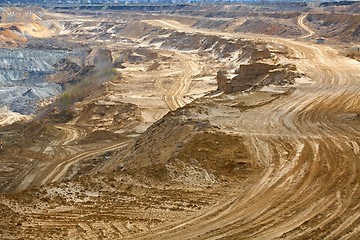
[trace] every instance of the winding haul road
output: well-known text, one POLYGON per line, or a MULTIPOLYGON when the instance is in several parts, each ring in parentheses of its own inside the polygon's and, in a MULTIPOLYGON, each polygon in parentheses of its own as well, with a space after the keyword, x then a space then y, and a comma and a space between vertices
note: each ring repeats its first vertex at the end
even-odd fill
MULTIPOLYGON (((90 158, 107 152, 112 151, 118 150, 127 146, 130 141, 126 141, 124 142, 112 143, 112 144, 98 148, 93 149, 78 153, 67 159, 59 161, 42 166, 35 165, 28 168, 31 169, 25 173, 27 174, 20 174, 17 178, 13 180, 13 183, 10 189, 15 192, 19 192, 26 189, 30 187, 42 185, 60 181, 64 178, 70 169, 73 165, 79 162, 90 158)), ((58 126, 58 128, 64 131, 64 137, 63 141, 58 142, 54 143, 57 147, 65 147, 74 141, 79 140, 84 133, 83 131, 76 128, 68 125, 58 126)))
POLYGON ((95 150, 87 151, 83 153, 77 155, 63 162, 58 165, 49 173, 47 175, 41 182, 41 184, 45 184, 47 183, 54 182, 62 180, 68 171, 71 166, 78 162, 87 158, 101 154, 110 151, 114 151, 124 147, 128 145, 128 142, 123 142, 125 143, 120 143, 112 145, 111 146, 95 150))
MULTIPOLYGON (((337 52, 327 46, 310 44, 293 40, 261 36, 262 39, 284 45, 291 49, 296 58, 293 62, 315 82, 308 84, 298 85, 292 94, 261 107, 242 112, 240 116, 228 117, 226 124, 231 125, 233 130, 243 137, 250 147, 252 156, 265 170, 254 177, 252 186, 245 191, 239 187, 213 207, 202 210, 187 219, 134 235, 130 239, 231 239, 360 239, 360 120, 356 115, 360 110, 360 63, 353 60, 339 56, 337 52)), ((97 154, 125 147, 129 143, 125 142, 81 153, 65 161, 51 166, 37 181, 42 184, 61 180, 72 165, 77 162, 97 154)), ((189 85, 191 76, 197 74, 198 66, 186 56, 182 56, 181 60, 186 67, 184 74, 165 97, 171 111, 185 104, 182 97, 189 85)), ((242 36, 238 34, 195 29, 172 20, 146 20, 147 23, 180 31, 193 32, 237 38, 242 36)), ((62 127, 66 135, 61 144, 67 145, 79 138, 79 133, 72 128, 62 127)), ((314 34, 303 22, 305 16, 301 16, 298 24, 309 33, 306 37, 314 34)))
MULTIPOLYGON (((314 82, 297 86, 295 92, 282 100, 275 101, 268 105, 244 112, 242 117, 227 120, 235 129, 252 147, 252 155, 265 169, 248 191, 236 191, 217 205, 188 219, 141 234, 131 237, 139 239, 292 239, 360 239, 360 156, 359 152, 360 136, 360 121, 356 114, 360 112, 360 63, 341 56, 334 50, 324 45, 316 45, 287 39, 263 37, 264 41, 272 41, 286 46, 292 50, 297 58, 296 63, 299 69, 307 74, 314 82)), ((177 30, 191 32, 199 32, 174 21, 158 20, 149 20, 147 23, 177 30)), ((314 34, 303 22, 304 16, 299 19, 299 25, 309 32, 305 38, 314 34)), ((225 34, 234 38, 239 37, 239 34, 225 34)), ((214 31, 210 34, 224 35, 224 33, 214 31)), ((203 34, 210 33, 206 29, 203 34)))
POLYGON ((303 15, 298 18, 298 25, 304 29, 304 30, 308 32, 308 34, 301 37, 299 38, 305 38, 313 36, 316 33, 309 28, 309 27, 304 24, 304 19, 309 15, 307 14, 305 15, 303 15))

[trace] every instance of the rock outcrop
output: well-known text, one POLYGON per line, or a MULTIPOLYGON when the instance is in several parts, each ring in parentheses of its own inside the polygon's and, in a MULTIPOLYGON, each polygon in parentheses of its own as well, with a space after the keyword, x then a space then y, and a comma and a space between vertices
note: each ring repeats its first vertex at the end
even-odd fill
POLYGON ((236 72, 237 75, 231 78, 227 78, 227 71, 221 70, 217 73, 218 90, 222 91, 227 94, 236 92, 245 91, 255 90, 270 84, 279 85, 292 84, 294 80, 298 75, 296 71, 296 66, 292 65, 293 64, 281 65, 282 64, 273 65, 265 63, 255 62, 257 63, 246 64, 240 65, 239 69, 236 72))
POLYGON ((110 67, 112 64, 113 60, 111 51, 107 49, 98 49, 94 50, 93 48, 88 56, 85 62, 86 62, 86 65, 92 65, 98 68, 110 67))

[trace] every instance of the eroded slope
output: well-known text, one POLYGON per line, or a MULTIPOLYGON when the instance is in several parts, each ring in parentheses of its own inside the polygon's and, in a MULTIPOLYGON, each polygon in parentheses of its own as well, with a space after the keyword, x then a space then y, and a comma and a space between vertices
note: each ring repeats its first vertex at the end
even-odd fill
MULTIPOLYGON (((11 127, 0 133, 15 145, 4 149, 20 159, 34 152, 23 169, 33 169, 33 174, 13 165, 2 168, 10 176, 3 181, 3 188, 21 192, 2 196, 1 203, 3 216, 1 224, 8 227, 1 234, 5 237, 65 238, 180 239, 354 239, 359 238, 359 138, 359 83, 357 79, 360 72, 359 62, 341 56, 330 47, 293 40, 263 36, 248 36, 247 40, 239 39, 243 34, 195 28, 172 19, 154 19, 135 22, 114 35, 132 39, 123 43, 132 50, 113 51, 119 58, 112 63, 122 76, 102 84, 97 91, 64 111, 54 112, 44 121, 20 128, 23 139, 15 144, 18 134, 11 127), (39 133, 34 143, 26 147, 26 140, 32 133, 39 133), (55 151, 40 164, 36 160, 50 153, 49 146, 55 151), (11 174, 19 178, 11 183, 11 174), (98 131, 89 131, 90 126, 95 126, 98 131), (53 121, 60 118, 63 124, 53 121), (131 45, 141 43, 140 48, 131 45)), ((99 40, 89 27, 85 34, 92 40, 99 40)))

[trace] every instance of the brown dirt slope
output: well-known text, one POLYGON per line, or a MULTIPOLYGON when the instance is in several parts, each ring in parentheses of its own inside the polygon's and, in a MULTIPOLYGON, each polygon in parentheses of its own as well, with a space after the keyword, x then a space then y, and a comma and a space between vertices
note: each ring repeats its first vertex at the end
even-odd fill
POLYGON ((317 35, 321 35, 324 37, 328 37, 332 38, 339 39, 346 42, 360 41, 360 15, 340 14, 308 14, 307 20, 316 28, 317 35))
POLYGON ((273 21, 274 20, 267 18, 269 19, 251 19, 247 20, 241 25, 234 30, 237 32, 254 33, 259 34, 263 34, 279 36, 286 37, 297 37, 301 35, 302 31, 292 22, 281 21, 281 23, 277 23, 273 21))

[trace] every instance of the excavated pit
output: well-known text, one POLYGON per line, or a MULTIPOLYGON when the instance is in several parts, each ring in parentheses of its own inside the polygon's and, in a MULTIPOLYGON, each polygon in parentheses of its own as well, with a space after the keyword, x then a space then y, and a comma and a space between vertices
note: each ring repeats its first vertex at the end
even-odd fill
MULTIPOLYGON (((357 239, 359 235, 359 116, 359 62, 341 55, 328 44, 314 44, 314 38, 326 33, 336 44, 339 38, 332 38, 328 26, 339 20, 342 40, 356 39, 356 35, 351 35, 355 26, 343 11, 349 11, 357 17, 356 4, 347 6, 316 6, 306 3, 250 3, 225 5, 189 5, 171 8, 133 8, 131 13, 109 6, 99 11, 99 6, 59 6, 57 13, 39 9, 24 10, 20 8, 0 9, 1 23, 0 39, 13 39, 1 43, 17 49, 1 49, 4 84, 29 84, 37 87, 61 86, 64 92, 56 97, 43 96, 34 87, 24 90, 20 98, 41 99, 37 106, 41 109, 31 121, 26 117, 11 112, 5 107, 1 108, 0 124, 8 126, 0 128, 0 238, 7 239, 237 239, 357 239)), ((11 101, 7 96, 2 101, 11 101)))

